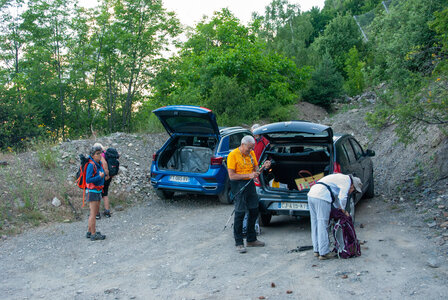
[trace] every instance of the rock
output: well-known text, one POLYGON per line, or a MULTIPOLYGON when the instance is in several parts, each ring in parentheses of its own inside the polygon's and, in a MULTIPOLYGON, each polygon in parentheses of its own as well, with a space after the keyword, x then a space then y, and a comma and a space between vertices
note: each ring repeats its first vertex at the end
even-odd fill
POLYGON ((123 211, 124 210, 123 206, 119 205, 118 205, 114 208, 116 212, 117 211, 123 211))
POLYGON ((428 227, 432 228, 438 225, 437 224, 434 220, 433 222, 427 224, 428 226, 428 227))
POLYGON ((59 207, 61 205, 61 201, 56 197, 54 197, 52 201, 52 205, 56 207, 59 207))
POLYGON ((3 235, 1 236, 2 240, 6 240, 7 238, 7 236, 5 235, 3 235))
POLYGON ((0 161, 0 166, 4 166, 8 165, 8 162, 6 161, 0 161))
POLYGON ((448 221, 444 222, 441 224, 440 225, 441 228, 447 228, 448 226, 448 221))
POLYGON ((62 155, 62 159, 64 159, 70 156, 70 154, 66 152, 65 151, 62 155))
POLYGON ((445 209, 445 205, 439 205, 438 208, 441 209, 445 209))
POLYGON ((434 257, 432 257, 427 260, 427 265, 432 268, 439 268, 441 266, 441 262, 438 258, 434 257))

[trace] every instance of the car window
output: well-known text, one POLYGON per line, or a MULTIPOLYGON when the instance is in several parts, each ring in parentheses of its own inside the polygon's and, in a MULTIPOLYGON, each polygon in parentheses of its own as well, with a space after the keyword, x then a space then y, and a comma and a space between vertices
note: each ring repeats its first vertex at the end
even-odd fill
POLYGON ((230 135, 229 138, 229 150, 232 150, 240 146, 241 145, 241 141, 244 136, 248 134, 242 133, 235 133, 237 134, 230 135))
POLYGON ((357 160, 361 158, 363 154, 363 150, 362 148, 356 140, 352 139, 350 139, 350 142, 353 148, 355 156, 357 160))
POLYGON ((347 152, 341 143, 336 146, 337 156, 337 161, 340 165, 345 166, 349 163, 349 161, 348 157, 347 152))
POLYGON ((353 149, 350 144, 349 140, 345 140, 342 144, 342 146, 346 152, 349 162, 352 163, 356 161, 356 158, 353 149))

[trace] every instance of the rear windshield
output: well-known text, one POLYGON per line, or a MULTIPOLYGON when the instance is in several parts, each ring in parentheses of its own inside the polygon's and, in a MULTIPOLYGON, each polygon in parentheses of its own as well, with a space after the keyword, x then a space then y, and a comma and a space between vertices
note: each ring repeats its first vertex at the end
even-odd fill
POLYGON ((328 156, 330 155, 328 147, 324 145, 271 145, 271 148, 267 151, 270 153, 295 154, 299 155, 303 154, 306 155, 310 153, 311 152, 321 151, 326 153, 328 156))
POLYGON ((195 117, 189 117, 176 116, 172 117, 166 117, 165 120, 170 127, 176 132, 191 133, 214 133, 214 131, 209 120, 201 118, 195 117))
POLYGON ((292 140, 295 138, 319 138, 324 138, 329 136, 329 133, 326 131, 322 131, 320 132, 315 134, 309 133, 301 133, 293 132, 287 133, 283 132, 279 133, 272 133, 268 134, 269 138, 280 139, 287 139, 292 140))

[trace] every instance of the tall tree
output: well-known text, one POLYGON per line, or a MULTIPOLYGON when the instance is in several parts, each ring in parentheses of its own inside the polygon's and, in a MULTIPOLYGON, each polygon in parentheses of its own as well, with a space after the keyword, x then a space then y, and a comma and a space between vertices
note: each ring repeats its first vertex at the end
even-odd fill
POLYGON ((106 88, 106 105, 109 117, 114 115, 118 103, 121 109, 121 129, 128 131, 131 129, 131 118, 134 105, 142 101, 147 84, 152 76, 157 59, 161 57, 162 51, 167 50, 168 42, 180 33, 180 25, 173 13, 168 12, 163 8, 161 0, 105 0, 102 9, 102 14, 107 15, 109 10, 113 10, 106 23, 102 25, 103 31, 98 37, 101 41, 101 55, 103 59, 100 67, 102 83, 106 88))

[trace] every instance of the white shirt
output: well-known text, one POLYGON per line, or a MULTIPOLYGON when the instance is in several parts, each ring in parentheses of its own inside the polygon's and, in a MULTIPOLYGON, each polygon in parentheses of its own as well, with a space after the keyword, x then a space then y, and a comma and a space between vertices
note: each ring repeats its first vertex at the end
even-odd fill
MULTIPOLYGON (((330 186, 332 193, 336 199, 333 205, 337 208, 345 208, 347 202, 348 194, 350 189, 351 183, 350 176, 338 173, 337 173, 335 174, 331 174, 322 178, 317 182, 322 182, 330 186)), ((330 194, 326 186, 319 184, 314 184, 311 188, 307 195, 310 197, 320 199, 331 203, 332 199, 330 194)))

